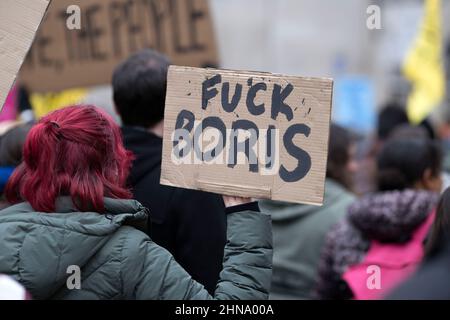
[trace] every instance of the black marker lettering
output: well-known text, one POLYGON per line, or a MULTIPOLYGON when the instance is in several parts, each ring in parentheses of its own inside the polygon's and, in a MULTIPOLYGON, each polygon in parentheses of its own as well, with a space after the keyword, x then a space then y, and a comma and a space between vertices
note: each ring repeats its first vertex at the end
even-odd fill
POLYGON ((215 97, 218 93, 218 90, 215 88, 208 90, 209 88, 213 87, 218 84, 222 81, 221 75, 219 74, 202 82, 202 109, 206 109, 208 105, 208 101, 215 97))
POLYGON ((298 160, 297 166, 293 171, 288 171, 283 164, 280 168, 279 173, 281 179, 286 182, 295 182, 301 180, 309 171, 311 167, 311 157, 307 152, 300 148, 296 146, 293 142, 294 137, 298 134, 302 134, 308 138, 311 129, 307 125, 303 124, 294 124, 287 129, 284 135, 283 140, 286 151, 292 156, 298 160))
POLYGON ((249 168, 250 172, 258 172, 258 162, 256 154, 252 147, 257 143, 259 134, 258 128, 255 123, 247 120, 238 120, 233 122, 232 127, 231 148, 229 155, 228 163, 228 167, 234 168, 237 163, 237 159, 238 153, 243 151, 246 157, 249 161, 249 168), (242 142, 238 142, 238 130, 247 130, 251 134, 250 138, 244 139, 246 140, 242 142), (249 144, 253 141, 252 145, 249 144))
POLYGON ((265 111, 264 103, 258 104, 260 105, 255 105, 255 102, 254 102, 256 95, 260 90, 265 91, 267 90, 267 86, 266 83, 255 83, 257 84, 251 86, 249 89, 247 96, 246 104, 248 109, 251 114, 257 116, 263 114, 265 111))
POLYGON ((275 164, 274 160, 277 155, 275 153, 275 144, 278 143, 273 136, 275 131, 276 130, 274 125, 270 125, 267 130, 266 141, 266 145, 265 164, 265 168, 268 169, 272 169, 272 168, 275 164))
POLYGON ((198 142, 194 145, 194 150, 198 159, 210 161, 216 157, 217 155, 221 153, 224 148, 226 144, 226 128, 224 122, 220 118, 216 117, 208 117, 202 120, 201 126, 198 126, 195 130, 194 137, 194 141, 198 142), (200 137, 201 133, 205 131, 208 128, 214 128, 220 131, 221 136, 221 140, 217 141, 217 145, 213 148, 205 153, 200 149, 200 137))
MULTIPOLYGON (((194 126, 195 117, 193 113, 187 110, 183 110, 178 114, 175 126, 175 132, 179 129, 183 129, 189 131, 187 132, 191 132, 194 126)), ((190 151, 192 146, 192 143, 187 143, 187 145, 185 148, 178 150, 180 151, 176 154, 178 158, 182 158, 184 155, 189 154, 190 151)), ((179 137, 174 141, 173 142, 173 147, 174 151, 178 149, 179 139, 177 139, 181 137, 179 137)))
POLYGON ((291 121, 293 118, 293 113, 291 109, 284 101, 289 95, 293 90, 293 84, 288 84, 283 90, 280 85, 274 84, 273 92, 272 97, 272 106, 271 115, 272 119, 276 120, 279 113, 284 113, 288 121, 291 121))
POLYGON ((236 85, 234 94, 231 100, 231 102, 229 102, 229 98, 230 84, 229 82, 224 82, 222 88, 222 108, 227 112, 233 112, 236 108, 238 105, 241 98, 242 90, 242 85, 238 83, 236 85))

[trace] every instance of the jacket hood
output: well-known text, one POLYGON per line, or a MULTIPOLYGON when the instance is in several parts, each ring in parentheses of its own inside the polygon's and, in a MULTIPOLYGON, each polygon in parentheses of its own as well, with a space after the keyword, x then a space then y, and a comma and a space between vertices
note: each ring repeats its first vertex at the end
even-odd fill
POLYGON ((305 205, 303 204, 295 204, 286 202, 269 200, 260 200, 259 204, 262 211, 270 212, 273 221, 280 221, 293 219, 312 214, 323 209, 324 206, 329 206, 337 201, 341 201, 343 197, 351 197, 350 193, 340 185, 334 181, 327 178, 325 181, 325 189, 323 206, 305 205))
POLYGON ((437 205, 439 194, 427 191, 406 190, 402 191, 394 191, 377 193, 366 196, 357 201, 349 207, 349 221, 360 230, 367 238, 384 242, 403 242, 408 241, 411 234, 426 218, 437 205))
POLYGON ((126 127, 122 127, 123 140, 126 147, 129 151, 132 151, 135 156, 133 163, 133 167, 130 173, 129 181, 132 186, 137 185, 142 178, 146 176, 148 172, 158 170, 161 165, 162 153, 162 139, 143 128, 135 127, 126 127))
POLYGON ((27 203, 22 203, 12 206, 0 211, 0 273, 7 273, 23 284, 35 299, 46 299, 54 295, 57 290, 63 286, 68 276, 67 269, 70 265, 75 265, 81 268, 103 247, 111 236, 123 225, 132 225, 136 226, 144 223, 147 219, 147 210, 135 200, 117 200, 105 198, 105 215, 93 212, 78 212, 69 197, 62 197, 57 200, 55 213, 47 213, 37 212, 27 203))

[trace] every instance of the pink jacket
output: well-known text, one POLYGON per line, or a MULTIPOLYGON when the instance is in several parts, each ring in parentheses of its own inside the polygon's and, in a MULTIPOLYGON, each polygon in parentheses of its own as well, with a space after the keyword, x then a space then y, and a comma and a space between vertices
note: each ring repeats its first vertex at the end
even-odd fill
POLYGON ((381 299, 399 284, 405 280, 414 272, 424 256, 424 251, 423 242, 435 218, 435 212, 432 212, 426 219, 414 232, 409 242, 402 244, 381 243, 377 241, 372 241, 369 250, 361 263, 349 267, 343 276, 344 279, 352 290, 354 295, 354 299, 363 300, 381 299))

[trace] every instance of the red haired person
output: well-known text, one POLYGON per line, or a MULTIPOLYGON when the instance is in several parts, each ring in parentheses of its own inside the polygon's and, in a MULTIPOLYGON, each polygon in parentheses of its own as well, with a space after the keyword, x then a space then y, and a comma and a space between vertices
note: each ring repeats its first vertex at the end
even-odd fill
POLYGON ((74 106, 55 111, 41 119, 29 132, 23 150, 24 160, 11 176, 6 188, 7 199, 14 204, 0 212, 0 272, 12 277, 23 285, 35 299, 267 299, 271 276, 272 240, 270 217, 259 212, 257 205, 240 198, 224 197, 227 207, 228 237, 220 279, 213 297, 177 263, 169 252, 155 244, 141 229, 145 228, 148 210, 136 201, 130 199, 130 192, 125 187, 132 156, 123 146, 119 128, 108 116, 93 106, 74 106))

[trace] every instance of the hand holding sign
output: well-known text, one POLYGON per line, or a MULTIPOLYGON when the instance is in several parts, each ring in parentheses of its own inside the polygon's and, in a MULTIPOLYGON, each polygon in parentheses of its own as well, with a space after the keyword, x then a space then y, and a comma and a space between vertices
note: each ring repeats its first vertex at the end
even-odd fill
POLYGON ((227 208, 240 205, 246 204, 251 202, 252 201, 250 198, 246 198, 231 196, 223 196, 224 203, 227 208))
POLYGON ((281 76, 265 73, 256 73, 180 67, 171 67, 169 71, 165 121, 164 147, 161 183, 233 195, 318 204, 322 203, 326 164, 331 103, 332 80, 281 76))

